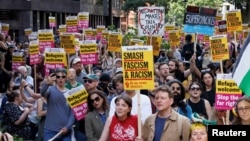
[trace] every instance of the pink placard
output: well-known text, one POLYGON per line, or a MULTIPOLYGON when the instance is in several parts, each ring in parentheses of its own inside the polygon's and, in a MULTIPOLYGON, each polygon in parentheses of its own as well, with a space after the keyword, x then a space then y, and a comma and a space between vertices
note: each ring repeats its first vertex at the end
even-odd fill
POLYGON ((45 75, 48 76, 49 74, 49 70, 52 69, 54 70, 58 68, 64 68, 64 63, 56 64, 49 63, 45 64, 45 75))
POLYGON ((30 54, 30 65, 38 64, 39 62, 39 54, 30 54))
POLYGON ((237 100, 241 97, 243 96, 240 94, 216 94, 215 103, 215 108, 218 109, 230 110, 234 107, 237 100))
POLYGON ((72 109, 76 119, 79 120, 83 119, 87 113, 87 102, 85 102, 73 108, 72 109))
POLYGON ((81 58, 82 64, 97 64, 98 62, 98 58, 97 53, 91 53, 87 54, 81 54, 81 58))

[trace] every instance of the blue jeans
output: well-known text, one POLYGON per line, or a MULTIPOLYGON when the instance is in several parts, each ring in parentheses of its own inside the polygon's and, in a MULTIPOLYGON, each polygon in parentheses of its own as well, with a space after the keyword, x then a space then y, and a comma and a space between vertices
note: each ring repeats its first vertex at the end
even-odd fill
MULTIPOLYGON (((56 131, 54 131, 47 129, 44 128, 44 141, 47 141, 55 136, 58 132, 56 131)), ((55 141, 71 141, 71 131, 65 135, 61 135, 54 140, 55 141)))
POLYGON ((76 141, 87 141, 87 138, 85 133, 78 131, 74 130, 76 131, 74 132, 76 141))

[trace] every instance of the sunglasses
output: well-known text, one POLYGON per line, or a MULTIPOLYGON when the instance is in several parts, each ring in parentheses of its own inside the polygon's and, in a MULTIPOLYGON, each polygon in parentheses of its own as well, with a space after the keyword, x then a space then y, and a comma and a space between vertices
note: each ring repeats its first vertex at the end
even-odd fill
POLYGON ((193 87, 189 89, 193 91, 196 90, 197 90, 197 91, 201 89, 198 87, 193 87))
POLYGON ((63 78, 64 79, 67 77, 65 76, 56 76, 57 79, 63 78))
POLYGON ((97 97, 93 99, 90 99, 90 102, 93 103, 96 101, 96 102, 100 101, 100 97, 97 97))
POLYGON ((85 78, 84 83, 90 83, 90 85, 93 81, 94 80, 86 79, 85 78))
POLYGON ((176 90, 179 91, 180 89, 180 87, 172 87, 171 86, 172 90, 176 90))

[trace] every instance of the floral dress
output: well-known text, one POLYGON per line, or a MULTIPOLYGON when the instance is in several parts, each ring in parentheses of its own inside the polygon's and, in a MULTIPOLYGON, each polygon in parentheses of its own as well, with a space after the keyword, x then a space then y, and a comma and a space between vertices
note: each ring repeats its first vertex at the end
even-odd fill
POLYGON ((15 104, 10 102, 11 103, 7 103, 4 108, 4 119, 6 124, 7 130, 10 134, 15 135, 24 139, 25 140, 30 140, 31 138, 31 128, 29 124, 30 123, 28 119, 28 116, 21 124, 17 125, 13 124, 20 118, 24 111, 21 107, 15 104))

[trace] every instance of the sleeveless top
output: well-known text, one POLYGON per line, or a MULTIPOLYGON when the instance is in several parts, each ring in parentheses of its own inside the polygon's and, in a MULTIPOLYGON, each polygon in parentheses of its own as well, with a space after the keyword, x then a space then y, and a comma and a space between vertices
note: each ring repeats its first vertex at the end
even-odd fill
POLYGON ((110 129, 109 134, 110 141, 134 141, 135 139, 138 135, 138 119, 136 115, 132 115, 128 116, 126 120, 122 121, 121 121, 114 115, 112 118, 112 120, 109 129, 110 129))
POLYGON ((201 116, 202 116, 207 119, 208 117, 207 113, 206 112, 205 104, 205 100, 201 98, 199 102, 197 103, 193 103, 190 99, 190 97, 187 101, 188 104, 192 109, 193 114, 195 112, 199 114, 201 116))

